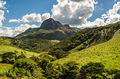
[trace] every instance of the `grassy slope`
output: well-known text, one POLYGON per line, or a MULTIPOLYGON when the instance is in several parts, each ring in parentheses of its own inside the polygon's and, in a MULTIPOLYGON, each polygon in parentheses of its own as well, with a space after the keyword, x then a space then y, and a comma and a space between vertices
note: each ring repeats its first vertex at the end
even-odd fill
MULTIPOLYGON (((20 52, 24 52, 24 54, 28 57, 30 57, 34 55, 34 56, 38 56, 39 54, 38 53, 26 51, 16 47, 11 46, 11 40, 9 39, 1 38, 0 36, 0 54, 2 54, 6 52, 11 52, 18 51, 20 54, 20 52)), ((8 64, 0 63, 0 76, 4 76, 2 75, 7 72, 11 67, 12 69, 12 65, 10 64, 8 64)), ((1 57, 0 60, 1 62, 1 57)))
MULTIPOLYGON (((120 57, 120 31, 119 31, 115 33, 114 37, 110 40, 104 43, 93 46, 89 48, 87 48, 81 51, 74 52, 68 56, 59 60, 55 61, 55 63, 61 63, 61 64, 65 63, 69 61, 74 61, 78 63, 79 63, 80 66, 84 65, 90 62, 100 62, 104 63, 107 69, 119 69, 120 71, 120 61, 119 63, 120 57)), ((74 51, 76 50, 73 50, 70 52, 74 51)))
POLYGON ((19 48, 7 45, 0 45, 0 54, 2 54, 6 52, 13 52, 18 51, 20 54, 20 52, 24 52, 24 54, 28 57, 30 57, 34 55, 34 56, 38 56, 39 54, 38 53, 26 51, 19 48))

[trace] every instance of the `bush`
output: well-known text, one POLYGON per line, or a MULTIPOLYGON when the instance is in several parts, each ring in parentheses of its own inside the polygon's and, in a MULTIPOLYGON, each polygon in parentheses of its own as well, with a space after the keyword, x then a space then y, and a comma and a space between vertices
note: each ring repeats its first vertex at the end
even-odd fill
POLYGON ((15 58, 17 59, 26 58, 26 57, 23 53, 21 54, 20 55, 15 58))
POLYGON ((105 68, 104 70, 104 65, 100 63, 89 63, 86 65, 81 67, 80 74, 80 78, 83 79, 94 79, 98 78, 102 79, 106 79, 106 76, 102 73, 106 73, 105 68))
POLYGON ((68 55, 70 53, 68 51, 64 51, 61 49, 55 49, 51 51, 50 50, 49 54, 56 57, 58 59, 62 58, 68 55))
POLYGON ((22 53, 19 55, 16 54, 19 52, 16 51, 14 52, 7 52, 1 55, 2 61, 2 63, 5 63, 14 64, 14 63, 17 59, 26 58, 26 56, 22 53))
POLYGON ((31 72, 32 73, 36 67, 37 65, 37 63, 30 59, 24 58, 26 59, 20 59, 16 60, 16 62, 14 64, 13 68, 17 67, 18 68, 24 68, 26 70, 31 72))
POLYGON ((45 70, 46 66, 51 62, 55 60, 56 60, 56 58, 50 55, 46 54, 40 54, 39 57, 34 57, 36 56, 31 57, 30 59, 34 60, 38 65, 40 67, 44 70, 45 70))
POLYGON ((62 77, 62 79, 77 79, 79 76, 79 68, 77 63, 73 62, 67 62, 69 63, 65 63, 63 66, 63 72, 62 73, 64 74, 60 77, 62 77))
POLYGON ((79 71, 78 64, 77 64, 74 62, 69 62, 63 65, 50 63, 48 64, 45 71, 47 73, 45 73, 47 78, 50 79, 74 79, 78 78, 79 71))
POLYGON ((2 55, 2 63, 8 63, 13 64, 15 61, 17 56, 16 53, 12 52, 8 52, 3 54, 2 55))
POLYGON ((63 66, 59 64, 57 64, 49 63, 46 68, 45 73, 45 77, 46 75, 47 79, 60 79, 62 74, 62 70, 63 66))
POLYGON ((9 77, 15 78, 19 77, 22 78, 26 76, 32 78, 33 79, 34 78, 41 79, 45 79, 43 76, 42 71, 43 73, 42 69, 37 66, 37 63, 30 59, 24 58, 22 59, 20 59, 16 60, 14 64, 12 69, 10 70, 9 71, 7 74, 9 77))
POLYGON ((117 72, 113 78, 114 79, 120 79, 120 72, 118 72, 118 74, 117 72))

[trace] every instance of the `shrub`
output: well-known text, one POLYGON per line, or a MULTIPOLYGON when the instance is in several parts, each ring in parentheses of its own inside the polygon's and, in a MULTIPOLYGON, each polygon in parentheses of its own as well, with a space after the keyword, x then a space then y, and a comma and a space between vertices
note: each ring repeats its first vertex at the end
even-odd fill
POLYGON ((63 65, 59 64, 57 64, 49 63, 47 66, 45 72, 47 73, 45 73, 47 78, 50 79, 76 79, 78 77, 79 71, 78 64, 77 64, 74 62, 69 62, 63 65))
POLYGON ((117 72, 113 78, 114 79, 120 79, 120 72, 118 72, 118 74, 117 72))
POLYGON ((46 54, 40 54, 39 57, 34 57, 36 56, 31 57, 30 59, 34 60, 38 65, 40 67, 44 70, 45 70, 46 66, 51 62, 55 60, 56 60, 56 58, 50 55, 46 54))
POLYGON ((8 63, 13 64, 15 61, 17 56, 16 53, 12 52, 8 52, 3 54, 2 55, 2 63, 8 63))
POLYGON ((26 76, 33 79, 34 78, 41 79, 45 79, 42 73, 44 71, 42 69, 37 66, 37 63, 30 59, 26 58, 24 58, 16 60, 14 64, 12 69, 10 70, 9 71, 7 74, 9 77, 15 78, 19 77, 17 78, 22 78, 26 76))
POLYGON ((62 65, 59 64, 49 63, 46 68, 45 73, 46 77, 49 79, 60 79, 62 74, 62 67, 63 69, 62 65))
POLYGON ((86 65, 81 67, 80 74, 80 78, 83 79, 94 79, 98 78, 102 79, 106 79, 106 76, 102 73, 106 73, 105 68, 104 70, 104 65, 100 63, 89 63, 86 65))
POLYGON ((20 68, 24 68, 26 70, 31 72, 32 73, 36 67, 37 65, 37 63, 30 59, 26 58, 24 59, 19 59, 15 61, 17 62, 15 62, 13 67, 16 68, 14 67, 20 68))
POLYGON ((63 70, 62 73, 63 73, 61 77, 63 78, 61 79, 77 79, 79 74, 79 68, 77 63, 75 62, 67 62, 69 63, 65 63, 63 66, 63 70))
POLYGON ((55 49, 51 51, 50 50, 49 54, 56 57, 58 59, 62 58, 68 55, 70 53, 68 51, 64 51, 61 49, 55 49))
POLYGON ((23 53, 21 54, 20 55, 15 58, 17 59, 26 58, 26 57, 23 53))

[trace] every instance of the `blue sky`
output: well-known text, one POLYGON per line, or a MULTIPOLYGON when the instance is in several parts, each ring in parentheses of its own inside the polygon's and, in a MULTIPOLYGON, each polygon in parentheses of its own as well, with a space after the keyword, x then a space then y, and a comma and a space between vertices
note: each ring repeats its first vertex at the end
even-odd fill
POLYGON ((34 13, 38 13, 42 14, 47 12, 51 13, 51 10, 54 4, 57 4, 56 0, 3 0, 7 2, 6 6, 7 8, 10 12, 9 15, 7 12, 5 16, 6 20, 5 19, 4 24, 5 26, 14 27, 20 25, 20 23, 11 23, 7 22, 10 20, 8 19, 16 18, 16 19, 20 18, 25 15, 28 14, 34 13))
POLYGON ((4 17, 4 21, 3 19, 1 20, 0 21, 2 23, 0 26, 0 30, 2 31, 0 34, 0 36, 4 36, 4 31, 11 31, 7 33, 11 33, 12 31, 12 34, 10 35, 6 33, 5 37, 6 36, 12 36, 17 35, 13 33, 15 33, 19 34, 20 33, 25 31, 25 30, 29 28, 34 27, 40 26, 41 22, 42 24, 43 20, 45 20, 51 17, 59 21, 64 24, 69 24, 72 26, 78 27, 82 27, 86 26, 87 27, 100 26, 116 22, 120 20, 120 15, 119 17, 120 11, 119 12, 120 6, 120 0, 83 0, 70 0, 67 2, 65 2, 69 0, 58 0, 59 1, 53 0, 0 0, 3 5, 0 4, 0 10, 4 11, 4 13, 2 12, 4 15, 1 15, 0 18, 3 17, 4 17), (114 13, 114 12, 116 8, 113 9, 113 6, 115 6, 115 3, 118 8, 116 13, 114 13), (104 18, 102 18, 102 15, 105 14, 104 18), (83 1, 90 2, 89 4, 83 1), (112 10, 112 13, 108 12, 111 10, 112 10), (72 5, 73 8, 69 7, 72 5), (116 17, 118 17, 117 20, 116 19, 115 21, 116 17), (17 29, 17 31, 13 31, 16 29, 17 29), (4 8, 5 6, 6 8, 6 9, 4 8), (57 6, 52 6, 55 5, 57 6), (4 25, 4 29, 3 27, 4 25), (18 31, 19 33, 17 33, 18 31), (4 3, 5 2, 7 3, 4 3), (105 18, 106 17, 108 18, 105 18), (22 30, 19 30, 20 29, 22 30))
MULTIPOLYGON (((19 23, 11 23, 7 22, 10 20, 8 19, 16 18, 16 19, 20 18, 25 15, 27 14, 34 13, 38 13, 42 14, 48 12, 51 14, 52 14, 51 10, 53 6, 53 5, 57 4, 57 1, 55 0, 3 0, 7 2, 6 6, 7 8, 10 12, 9 15, 7 12, 5 16, 6 20, 4 21, 4 25, 7 26, 11 27, 15 27, 21 24, 19 23)), ((116 2, 113 1, 115 0, 94 0, 99 2, 97 3, 99 4, 95 5, 97 7, 93 13, 93 16, 88 20, 90 21, 94 21, 96 18, 101 17, 102 14, 106 12, 113 7, 113 6, 116 2)))

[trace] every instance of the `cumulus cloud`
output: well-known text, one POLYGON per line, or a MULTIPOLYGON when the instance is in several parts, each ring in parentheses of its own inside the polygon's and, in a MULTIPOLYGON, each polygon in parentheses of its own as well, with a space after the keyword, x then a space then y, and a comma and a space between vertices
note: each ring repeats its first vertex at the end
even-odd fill
POLYGON ((46 13, 42 14, 41 19, 42 17, 42 22, 45 20, 50 18, 50 13, 46 13))
POLYGON ((5 11, 8 13, 10 13, 10 11, 8 10, 5 11))
POLYGON ((10 24, 12 22, 20 23, 21 20, 20 19, 16 20, 18 19, 13 19, 9 20, 10 24))
POLYGON ((22 17, 22 19, 10 19, 9 22, 18 22, 16 23, 22 22, 27 23, 36 22, 40 23, 49 18, 50 18, 50 13, 46 13, 42 14, 42 17, 41 14, 31 13, 32 14, 27 14, 22 17))
POLYGON ((3 21, 5 17, 4 16, 4 11, 2 10, 0 10, 0 26, 2 26, 2 21, 3 21))
POLYGON ((5 4, 6 6, 6 1, 4 1, 0 0, 0 8, 5 9, 6 9, 5 4))
POLYGON ((39 26, 32 24, 34 25, 24 24, 19 25, 21 26, 15 27, 15 29, 11 29, 10 27, 1 27, 0 30, 0 36, 6 36, 13 37, 21 33, 26 31, 27 29, 32 28, 38 28, 39 26))
POLYGON ((15 36, 21 33, 26 31, 27 29, 32 28, 38 28, 38 26, 36 25, 22 24, 20 26, 16 27, 13 31, 13 35, 11 36, 15 36))
POLYGON ((28 14, 24 16, 23 15, 22 21, 25 22, 41 22, 41 15, 40 14, 32 13, 33 14, 28 14))
POLYGON ((104 14, 100 17, 102 18, 97 18, 96 20, 92 22, 88 21, 87 23, 82 25, 82 27, 90 27, 103 26, 109 24, 115 23, 119 21, 120 21, 120 14, 118 12, 120 9, 120 2, 117 2, 117 3, 113 5, 113 8, 109 10, 104 14))
POLYGON ((66 23, 72 25, 81 25, 87 22, 87 19, 91 17, 94 10, 94 5, 97 3, 93 0, 57 0, 58 2, 58 4, 53 6, 52 13, 53 13, 52 16, 53 18, 63 23, 66 23))
POLYGON ((5 19, 4 14, 4 10, 3 9, 6 9, 5 4, 6 6, 6 1, 4 1, 0 0, 0 9, 1 9, 3 10, 0 10, 0 26, 2 26, 2 21, 5 19))

